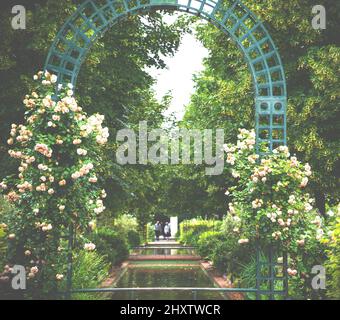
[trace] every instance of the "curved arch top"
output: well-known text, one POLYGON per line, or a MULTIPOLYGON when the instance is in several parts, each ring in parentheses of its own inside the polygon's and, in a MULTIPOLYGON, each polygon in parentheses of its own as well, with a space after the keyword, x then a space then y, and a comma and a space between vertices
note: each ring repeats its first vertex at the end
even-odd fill
POLYGON ((86 0, 66 22, 58 33, 56 38, 50 49, 45 65, 45 69, 58 75, 58 83, 71 83, 75 86, 81 66, 91 46, 96 40, 100 36, 122 18, 130 14, 136 14, 157 9, 166 9, 187 12, 201 17, 211 22, 228 35, 235 41, 245 57, 252 75, 255 91, 255 104, 257 145, 261 142, 266 143, 271 151, 279 145, 286 145, 286 114, 287 96, 285 76, 280 56, 269 33, 259 19, 239 0, 86 0))

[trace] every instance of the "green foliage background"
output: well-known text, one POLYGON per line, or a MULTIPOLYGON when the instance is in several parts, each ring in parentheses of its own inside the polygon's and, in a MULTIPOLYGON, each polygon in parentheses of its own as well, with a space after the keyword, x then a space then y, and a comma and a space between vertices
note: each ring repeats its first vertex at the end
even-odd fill
MULTIPOLYGON (((335 202, 339 199, 340 155, 339 132, 340 118, 340 41, 338 36, 340 13, 340 1, 321 1, 317 3, 325 6, 327 14, 327 30, 313 30, 311 22, 313 17, 312 10, 315 0, 293 0, 283 1, 279 0, 261 1, 244 0, 244 3, 263 21, 274 41, 281 56, 286 73, 288 89, 288 147, 304 162, 309 162, 315 172, 311 190, 316 198, 318 206, 323 213, 325 209, 325 198, 335 202)), ((252 128, 254 121, 252 85, 250 73, 239 49, 222 33, 209 23, 197 28, 198 37, 209 51, 209 56, 205 61, 205 70, 196 77, 196 90, 187 109, 183 123, 190 127, 209 128, 216 127, 225 128, 228 142, 235 139, 239 127, 252 128)))
MULTIPOLYGON (((171 56, 176 52, 182 35, 191 29, 189 21, 198 19, 183 17, 170 26, 163 23, 162 12, 157 11, 142 17, 131 17, 115 26, 96 42, 82 68, 77 86, 77 95, 81 104, 89 113, 98 112, 105 115, 112 138, 104 156, 107 160, 101 170, 110 201, 106 205, 115 217, 121 212, 131 212, 147 223, 154 214, 169 215, 180 215, 182 219, 198 216, 222 216, 225 212, 226 199, 224 189, 229 180, 227 176, 208 177, 204 175, 203 166, 132 166, 119 167, 114 163, 116 146, 114 140, 117 130, 125 126, 134 128, 140 120, 148 120, 149 128, 158 127, 165 120, 162 114, 171 101, 171 96, 165 96, 162 102, 156 101, 152 87, 154 79, 145 71, 145 67, 165 68, 163 56, 171 56)), ((304 162, 310 162, 315 172, 311 190, 316 197, 318 206, 323 212, 326 199, 335 203, 339 198, 339 158, 340 50, 337 32, 339 25, 340 3, 328 0, 320 1, 327 9, 327 30, 315 31, 311 25, 313 0, 265 1, 244 0, 245 4, 259 16, 268 29, 281 55, 287 76, 289 101, 288 110, 288 143, 292 151, 304 162)), ((15 170, 13 163, 7 155, 6 137, 11 123, 23 118, 22 99, 32 86, 31 76, 42 67, 49 48, 58 31, 66 19, 76 8, 80 0, 43 1, 35 0, 27 4, 27 29, 18 31, 12 29, 10 23, 10 6, 5 5, 0 14, 0 77, 2 81, 0 89, 0 176, 4 177, 15 170)), ((252 128, 254 124, 252 81, 249 71, 240 51, 225 35, 210 24, 198 24, 196 35, 209 51, 209 57, 204 60, 204 71, 194 76, 196 89, 186 110, 184 119, 178 126, 189 128, 225 128, 226 142, 234 142, 238 127, 252 128)))
MULTIPOLYGON (((156 216, 179 216, 180 220, 196 217, 212 217, 221 218, 226 212, 229 199, 223 194, 231 179, 226 173, 219 176, 207 177, 204 173, 204 166, 130 166, 120 167, 114 162, 116 148, 115 135, 118 129, 125 127, 135 128, 140 120, 148 120, 149 128, 159 127, 165 120, 162 114, 172 100, 170 94, 158 103, 152 89, 154 79, 144 71, 146 67, 165 68, 164 56, 171 56, 176 52, 183 34, 191 30, 190 23, 198 18, 180 18, 171 26, 164 24, 161 12, 153 12, 142 19, 137 16, 127 18, 109 31, 94 45, 81 70, 76 93, 80 103, 89 114, 98 112, 106 116, 106 124, 110 129, 111 139, 103 155, 105 161, 100 173, 108 194, 105 205, 107 209, 100 221, 101 226, 110 224, 113 218, 117 221, 122 213, 128 213, 138 218, 140 233, 144 233, 146 224, 156 216)), ((245 4, 262 20, 269 31, 280 53, 285 68, 288 87, 288 144, 292 152, 297 154, 298 158, 311 164, 314 174, 309 191, 316 197, 318 209, 324 214, 326 201, 333 205, 339 201, 340 153, 339 109, 340 103, 340 39, 338 34, 340 25, 340 1, 321 0, 317 3, 324 5, 327 11, 327 30, 317 31, 312 28, 312 7, 316 4, 314 0, 243 0, 245 4)), ((8 147, 6 143, 11 123, 23 120, 24 111, 22 101, 25 94, 32 90, 32 75, 42 68, 49 48, 63 23, 83 0, 33 0, 25 3, 27 10, 27 30, 14 31, 10 26, 12 2, 1 1, 0 8, 0 178, 16 172, 16 165, 7 155, 8 147)), ((178 126, 188 128, 221 128, 225 130, 226 142, 235 142, 238 128, 243 127, 250 128, 254 127, 253 88, 250 73, 241 53, 228 37, 210 24, 199 24, 195 31, 198 38, 209 51, 209 57, 204 60, 204 71, 194 76, 196 91, 186 109, 185 116, 178 126)), ((209 256, 222 269, 227 267, 231 257, 235 257, 233 243, 224 237, 220 242, 214 230, 208 229, 209 247, 219 245, 209 256)), ((329 267, 337 276, 338 251, 334 250, 329 267)), ((97 266, 107 267, 106 261, 99 257, 97 266)), ((90 254, 79 259, 84 262, 92 259, 90 254)), ((0 229, 0 251, 6 249, 1 241, 2 233, 0 229)), ((210 248, 203 248, 204 256, 210 248)), ((0 212, 6 211, 1 203, 0 212)))

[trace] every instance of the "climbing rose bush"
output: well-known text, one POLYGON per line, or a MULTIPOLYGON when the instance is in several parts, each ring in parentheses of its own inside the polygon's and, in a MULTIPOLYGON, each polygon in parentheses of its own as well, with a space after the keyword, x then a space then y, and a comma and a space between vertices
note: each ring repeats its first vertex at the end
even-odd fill
MULTIPOLYGON (((264 247, 271 245, 290 254, 291 258, 288 273, 292 276, 297 275, 297 256, 309 251, 311 248, 320 247, 319 242, 324 235, 323 224, 323 219, 313 207, 314 200, 305 189, 312 174, 310 164, 302 164, 295 156, 291 156, 286 146, 281 146, 274 150, 272 154, 259 158, 255 151, 255 132, 240 128, 236 145, 229 144, 224 146, 232 176, 235 178, 235 185, 225 192, 232 200, 229 204, 229 214, 233 216, 235 224, 233 231, 238 237, 238 244, 242 246, 258 242, 264 247)), ((264 147, 260 146, 263 151, 267 151, 264 147)))
MULTIPOLYGON (((8 274, 13 264, 20 264, 25 266, 28 278, 34 284, 43 278, 62 280, 64 276, 58 269, 57 261, 59 256, 65 253, 61 243, 60 238, 68 234, 68 226, 72 224, 79 232, 90 230, 95 224, 96 217, 106 209, 103 200, 106 196, 106 192, 97 186, 98 178, 96 174, 96 169, 101 163, 100 150, 109 137, 108 129, 103 127, 104 116, 97 114, 89 116, 85 113, 74 98, 71 84, 64 87, 60 85, 56 93, 56 87, 57 77, 47 72, 40 72, 33 77, 38 83, 36 89, 23 100, 26 109, 25 116, 25 124, 12 124, 8 143, 11 147, 8 154, 19 161, 18 175, 8 177, 0 183, 0 188, 9 202, 13 204, 17 210, 3 217, 1 222, 7 233, 9 242, 8 264, 3 271, 8 274)), ((95 250, 95 244, 84 244, 85 250, 95 250)))

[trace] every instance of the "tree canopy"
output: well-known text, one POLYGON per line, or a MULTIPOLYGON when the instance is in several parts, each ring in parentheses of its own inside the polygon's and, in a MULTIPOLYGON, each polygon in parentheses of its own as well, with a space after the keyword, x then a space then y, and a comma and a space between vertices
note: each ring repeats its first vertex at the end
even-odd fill
MULTIPOLYGON (((333 1, 319 1, 327 10, 327 23, 326 30, 314 30, 311 23, 313 16, 312 11, 315 1, 288 1, 272 0, 264 2, 245 0, 244 3, 263 21, 274 41, 282 58, 286 74, 288 90, 288 108, 287 112, 288 136, 288 144, 292 152, 297 154, 300 159, 311 164, 315 173, 311 190, 315 194, 318 207, 324 212, 325 197, 330 200, 340 199, 338 190, 340 159, 339 131, 340 117, 339 110, 340 102, 339 89, 340 55, 339 38, 337 34, 340 11, 340 4, 333 1)), ((237 128, 243 127, 252 128, 254 124, 253 92, 251 75, 239 49, 220 31, 211 24, 202 24, 197 29, 198 38, 209 51, 209 57, 204 60, 205 71, 195 77, 196 90, 187 109, 184 120, 185 125, 192 127, 207 128, 224 128, 229 141, 237 136, 237 128)))
MULTIPOLYGON (((226 174, 208 177, 204 173, 204 167, 198 165, 154 166, 148 165, 120 166, 115 163, 116 142, 115 137, 117 130, 125 127, 136 128, 140 120, 147 120, 149 128, 161 127, 165 120, 163 114, 171 102, 171 96, 167 96, 161 101, 156 100, 152 87, 155 80, 146 71, 147 67, 165 68, 164 57, 173 55, 178 49, 182 35, 192 30, 192 21, 200 18, 180 17, 174 24, 165 23, 160 10, 146 15, 128 17, 106 33, 92 48, 82 67, 77 85, 76 96, 81 106, 89 113, 99 112, 105 116, 105 125, 109 127, 111 137, 103 155, 105 161, 100 170, 110 200, 106 205, 109 218, 121 212, 130 212, 149 220, 153 214, 178 215, 182 217, 224 215, 228 199, 223 193, 230 180, 226 174)), ((327 30, 316 31, 312 27, 312 8, 315 4, 312 0, 294 1, 269 0, 265 2, 245 0, 245 4, 265 23, 280 53, 286 73, 288 88, 288 146, 302 161, 310 163, 314 172, 310 190, 316 197, 318 207, 323 211, 326 198, 332 202, 340 198, 337 188, 339 181, 339 95, 340 51, 337 31, 340 12, 340 5, 329 0, 320 1, 327 9, 327 30)), ((235 142, 238 128, 252 128, 254 124, 254 101, 252 78, 242 54, 228 36, 209 23, 198 23, 195 32, 198 38, 209 51, 209 56, 204 61, 204 71, 194 76, 196 89, 186 110, 183 122, 172 125, 190 129, 224 129, 226 142, 235 142)), ((0 160, 2 164, 0 177, 15 172, 15 166, 7 154, 6 137, 12 123, 23 119, 22 99, 32 88, 32 75, 43 66, 49 48, 62 24, 74 11, 81 0, 40 1, 34 0, 27 4, 27 30, 12 30, 10 22, 11 12, 8 4, 0 14, 0 34, 2 41, 0 48, 0 76, 3 80, 0 90, 0 160)))

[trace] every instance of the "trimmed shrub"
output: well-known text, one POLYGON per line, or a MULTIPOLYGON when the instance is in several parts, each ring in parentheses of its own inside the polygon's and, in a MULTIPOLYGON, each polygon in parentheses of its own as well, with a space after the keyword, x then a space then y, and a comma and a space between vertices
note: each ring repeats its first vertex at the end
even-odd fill
POLYGON ((147 242, 150 242, 155 241, 155 234, 154 225, 152 223, 148 223, 150 224, 147 224, 147 242))
POLYGON ((204 258, 212 260, 211 259, 211 257, 218 246, 218 245, 221 240, 222 236, 221 232, 217 231, 206 231, 200 235, 199 239, 197 243, 197 251, 200 256, 204 258))
MULTIPOLYGON (((197 243, 197 252, 203 257, 213 262, 214 265, 221 273, 230 275, 233 278, 237 277, 242 270, 242 266, 249 262, 251 257, 254 253, 254 249, 251 245, 241 246, 238 243, 238 238, 232 232, 236 224, 234 218, 229 215, 222 222, 218 221, 218 226, 214 225, 214 230, 205 231, 199 235, 197 243)), ((205 227, 202 226, 200 220, 199 227, 187 228, 187 233, 185 237, 190 239, 195 239, 195 233, 197 229, 201 230, 205 227)), ((207 225, 211 228, 211 220, 207 225)))
POLYGON ((106 258, 107 262, 111 263, 112 265, 116 265, 120 263, 128 257, 129 252, 127 240, 125 236, 107 227, 103 227, 97 229, 91 236, 91 240, 96 246, 96 250, 102 255, 106 258))
POLYGON ((217 231, 220 229, 221 225, 221 221, 210 220, 196 219, 191 219, 193 220, 188 220, 181 222, 180 227, 180 239, 179 237, 180 242, 186 245, 189 245, 196 246, 198 242, 198 240, 201 234, 207 231, 217 231))
POLYGON ((139 226, 138 223, 137 218, 132 216, 132 215, 127 214, 123 214, 114 219, 114 228, 115 230, 119 230, 119 232, 127 234, 128 232, 132 230, 137 231, 139 226))
POLYGON ((241 247, 238 244, 236 239, 227 235, 223 235, 214 250, 210 256, 215 266, 220 272, 228 274, 233 278, 237 277, 242 268, 241 265, 247 263, 251 257, 255 252, 253 247, 249 245, 241 247))
POLYGON ((140 234, 135 230, 130 230, 129 232, 128 230, 128 235, 127 235, 129 247, 131 248, 139 246, 141 241, 140 236, 140 234))

